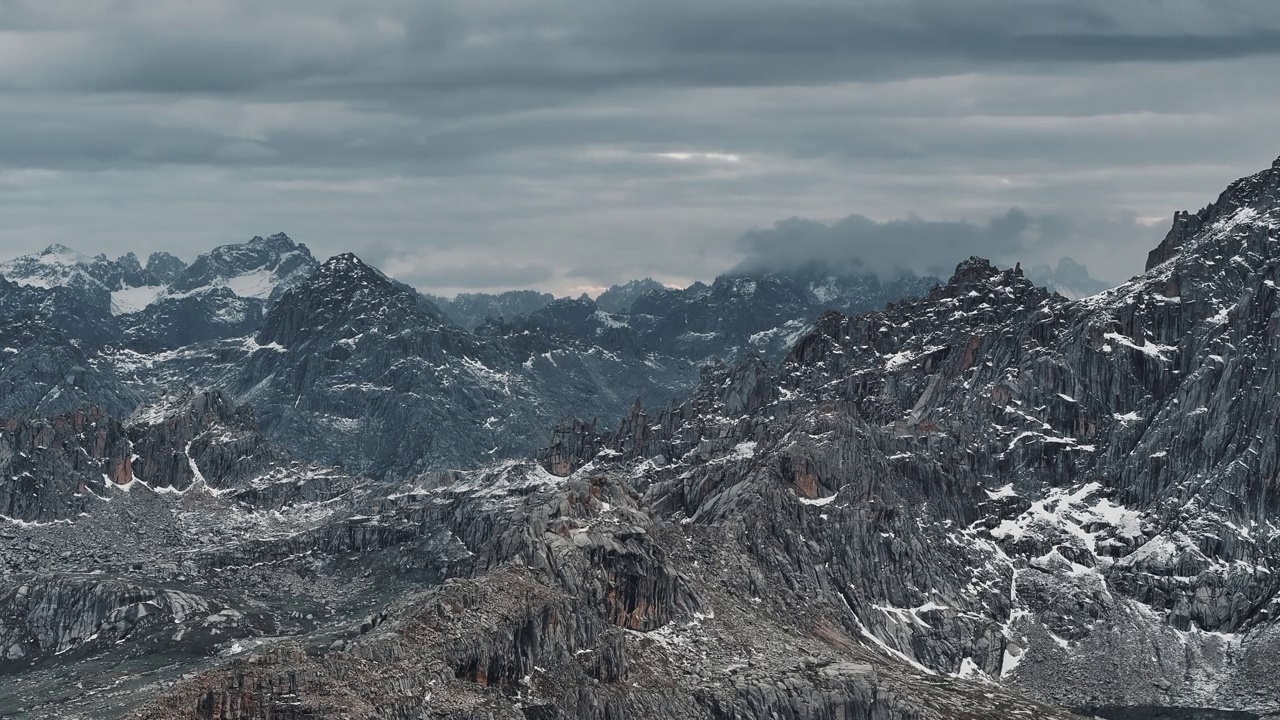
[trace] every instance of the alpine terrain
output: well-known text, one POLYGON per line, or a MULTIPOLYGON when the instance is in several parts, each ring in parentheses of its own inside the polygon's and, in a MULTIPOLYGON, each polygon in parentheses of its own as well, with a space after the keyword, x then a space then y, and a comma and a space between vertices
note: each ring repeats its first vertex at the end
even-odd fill
POLYGON ((1280 361, 1280 159, 1195 213, 1179 213, 1141 275, 1116 288, 1073 300, 974 256, 947 278, 827 277, 819 267, 788 274, 728 275, 680 290, 641 281, 593 298, 466 296, 438 303, 346 253, 321 263, 283 234, 216 249, 187 266, 173 257, 85 257, 59 246, 0 266, 0 676, 0 716, 43 718, 373 718, 923 720, 1080 717, 1092 707, 1226 708, 1244 718, 1280 715, 1280 361))

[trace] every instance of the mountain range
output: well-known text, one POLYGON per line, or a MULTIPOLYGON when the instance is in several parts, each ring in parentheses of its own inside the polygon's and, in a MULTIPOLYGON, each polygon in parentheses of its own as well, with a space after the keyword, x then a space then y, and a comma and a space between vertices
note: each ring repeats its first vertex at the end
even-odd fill
POLYGON ((217 248, 187 265, 169 255, 154 254, 143 267, 131 254, 114 261, 57 246, 0 265, 0 343, 7 358, 0 387, 0 415, 48 415, 91 405, 124 419, 146 401, 181 387, 223 391, 236 402, 252 406, 266 435, 293 451, 379 477, 403 477, 440 466, 471 466, 492 459, 525 456, 545 443, 549 427, 565 416, 617 417, 638 397, 659 405, 691 389, 703 364, 759 351, 776 357, 824 308, 869 309, 933 285, 933 278, 909 278, 882 285, 875 277, 773 276, 720 278, 712 285, 681 290, 643 285, 605 296, 637 295, 625 312, 609 313, 585 296, 576 300, 517 292, 498 297, 461 296, 441 304, 346 253, 321 263, 283 233, 217 248), (504 316, 506 309, 533 309, 504 316))
POLYGON ((388 718, 1070 718, 1074 709, 1121 706, 1228 708, 1248 718, 1280 714, 1280 591, 1278 343, 1280 240, 1280 159, 1195 213, 1179 213, 1140 277, 1078 300, 1041 288, 1022 272, 971 257, 947 279, 826 278, 820 271, 722 277, 690 288, 620 287, 610 298, 466 300, 465 311, 424 296, 347 253, 320 263, 283 235, 218 249, 184 268, 165 260, 86 258, 58 246, 0 269, 0 415, 0 589, 0 714, 29 717, 388 718))

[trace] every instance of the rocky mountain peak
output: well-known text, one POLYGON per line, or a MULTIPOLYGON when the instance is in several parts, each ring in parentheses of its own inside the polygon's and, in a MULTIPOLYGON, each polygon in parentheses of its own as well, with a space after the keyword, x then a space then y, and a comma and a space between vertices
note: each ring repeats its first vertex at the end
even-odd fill
POLYGON ((1202 230, 1216 227, 1221 230, 1235 230, 1240 226, 1261 226, 1273 229, 1280 224, 1280 159, 1267 169, 1231 183, 1216 201, 1196 212, 1180 211, 1175 213, 1171 228, 1160 244, 1149 253, 1145 269, 1149 271, 1176 256, 1190 238, 1199 236, 1202 230))
POLYGON ((389 297, 396 294, 410 294, 377 269, 365 263, 355 254, 348 252, 332 257, 320 266, 299 288, 301 293, 326 295, 338 302, 348 303, 358 298, 376 299, 389 297))
POLYGON ((88 258, 83 254, 72 248, 60 243, 52 243, 37 254, 42 257, 55 256, 61 258, 65 258, 72 262, 82 261, 88 258))
POLYGON ((117 258, 116 262, 123 268, 131 272, 141 272, 143 269, 142 265, 137 256, 134 252, 129 252, 117 258))
POLYGON ((200 288, 221 285, 229 286, 237 296, 268 300, 313 271, 319 265, 308 249, 280 233, 267 238, 255 237, 244 243, 220 246, 200 256, 175 279, 172 287, 179 292, 189 292, 200 288))
POLYGON ((976 256, 971 256, 958 264, 952 276, 948 281, 947 285, 960 285, 972 282, 986 280, 999 273, 999 269, 987 259, 976 256))
POLYGON ((169 253, 163 251, 150 253, 145 267, 146 271, 162 284, 171 284, 187 269, 187 264, 179 258, 169 253))
POLYGON ((248 244, 255 245, 262 245, 292 249, 298 246, 285 232, 279 232, 266 237, 258 236, 251 238, 248 244))
POLYGON ((1028 293, 1038 296, 1045 292, 1025 276, 1019 264, 1012 268, 1000 269, 987 259, 972 256, 957 265, 955 272, 949 280, 929 294, 929 299, 948 298, 965 298, 981 304, 1003 304, 1012 300, 1021 302, 1028 293))
POLYGON ((408 322, 418 326, 439 324, 440 316, 429 302, 410 288, 394 281, 350 252, 331 257, 306 279, 282 295, 267 315, 258 341, 264 344, 278 341, 287 345, 292 341, 305 340, 302 336, 330 330, 349 336, 372 330, 377 333, 394 334, 396 327, 408 322))
POLYGON ((610 313, 619 313, 628 312, 636 299, 647 292, 665 290, 666 286, 651 278, 647 277, 639 280, 635 280, 619 285, 615 284, 599 295, 595 300, 596 304, 602 309, 610 313))
POLYGON ((372 278, 386 278, 381 272, 363 262, 358 256, 350 252, 345 252, 334 256, 323 263, 317 271, 313 282, 320 282, 324 277, 361 276, 372 278))

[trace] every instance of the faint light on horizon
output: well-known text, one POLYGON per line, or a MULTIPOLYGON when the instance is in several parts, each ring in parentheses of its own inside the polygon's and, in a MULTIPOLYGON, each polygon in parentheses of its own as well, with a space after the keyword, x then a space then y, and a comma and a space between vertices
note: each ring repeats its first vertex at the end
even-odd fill
POLYGON ((742 159, 740 155, 731 153, 709 152, 666 152, 662 153, 653 153, 654 156, 666 159, 681 161, 698 161, 719 162, 738 163, 742 159))

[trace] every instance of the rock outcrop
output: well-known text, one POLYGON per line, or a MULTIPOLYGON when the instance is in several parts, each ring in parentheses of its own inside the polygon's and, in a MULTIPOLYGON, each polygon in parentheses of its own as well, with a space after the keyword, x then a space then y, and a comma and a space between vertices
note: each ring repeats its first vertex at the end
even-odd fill
MULTIPOLYGON (((333 259, 271 301, 256 336, 140 360, 64 334, 53 336, 45 309, 17 311, 34 288, 0 285, 0 301, 23 368, 84 363, 53 385, 78 398, 90 398, 85 378, 117 388, 115 406, 197 371, 218 390, 174 390, 123 414, 115 408, 20 414, 0 425, 0 671, 6 679, 0 714, 30 717, 244 718, 790 718, 794 720, 1072 717, 1052 707, 1207 706, 1280 714, 1273 658, 1280 647, 1278 494, 1280 201, 1280 165, 1233 184, 1215 204, 1178 226, 1147 273, 1113 290, 1075 301, 1037 287, 1021 272, 972 257, 932 291, 867 314, 824 313, 779 356, 739 349, 732 361, 707 364, 692 391, 669 403, 619 395, 651 378, 618 377, 657 361, 640 326, 579 300, 550 302, 531 318, 489 324, 472 334, 448 322, 432 303, 349 255, 333 259), (539 422, 555 430, 536 460, 498 459, 497 437, 531 438, 539 422), (575 406, 617 410, 618 421, 556 421, 575 406), (346 457, 364 476, 315 461, 346 457), (439 470, 452 459, 471 461, 465 470, 439 470)), ((12 383, 0 401, 55 408, 46 380, 39 401, 12 383)), ((722 292, 748 298, 739 278, 722 292)))

